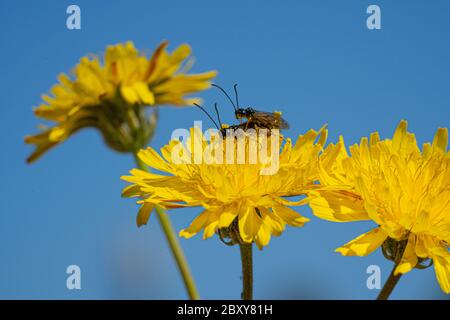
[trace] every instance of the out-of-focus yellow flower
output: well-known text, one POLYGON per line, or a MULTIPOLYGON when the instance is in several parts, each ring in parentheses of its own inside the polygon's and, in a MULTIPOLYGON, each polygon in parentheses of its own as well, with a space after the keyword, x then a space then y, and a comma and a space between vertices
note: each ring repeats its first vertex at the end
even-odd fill
MULTIPOLYGON (((236 138, 230 137, 222 140, 208 141, 198 129, 191 129, 191 133, 185 145, 177 140, 173 140, 161 149, 162 158, 152 147, 139 152, 140 159, 151 168, 166 174, 150 173, 137 169, 130 170, 131 176, 121 177, 132 184, 124 189, 123 197, 140 197, 141 208, 138 214, 138 225, 145 224, 153 207, 157 205, 168 209, 200 206, 205 209, 193 221, 190 226, 180 232, 180 236, 190 238, 204 229, 203 238, 209 238, 217 232, 222 238, 230 239, 233 244, 256 243, 260 249, 268 244, 272 235, 278 236, 284 231, 286 224, 297 227, 303 226, 309 220, 288 207, 302 205, 308 202, 304 199, 290 202, 286 197, 304 195, 308 189, 315 187, 314 181, 318 176, 317 168, 318 158, 326 139, 327 132, 325 128, 318 132, 311 130, 298 138, 294 146, 288 138, 281 148, 278 142, 276 152, 267 153, 271 156, 277 155, 278 169, 269 174, 262 174, 261 170, 269 168, 273 164, 268 161, 250 161, 249 156, 263 152, 260 144, 252 144, 251 139, 246 139, 241 150, 245 156, 246 161, 238 161, 239 143, 236 138), (183 161, 174 161, 174 155, 186 155, 183 161), (232 157, 227 156, 227 150, 234 150, 232 157)), ((266 145, 271 149, 275 142, 266 145)))
POLYGON ((135 48, 132 42, 107 47, 103 60, 98 56, 83 57, 73 71, 73 78, 63 73, 59 77, 59 83, 52 87, 51 94, 42 96, 44 103, 35 109, 36 117, 56 123, 52 128, 44 128, 43 133, 26 137, 25 142, 36 146, 36 151, 26 160, 31 163, 53 146, 57 145, 82 128, 89 127, 98 128, 110 147, 121 152, 130 152, 134 148, 143 145, 151 134, 154 126, 155 118, 148 119, 142 107, 168 104, 180 106, 191 105, 200 100, 184 96, 206 89, 210 86, 210 80, 217 74, 213 71, 200 74, 186 74, 191 64, 185 60, 190 56, 191 48, 185 44, 180 46, 171 53, 166 50, 168 43, 164 41, 149 59, 135 48))
POLYGON ((379 226, 335 250, 346 256, 366 256, 381 246, 385 256, 397 264, 394 274, 404 274, 415 268, 422 268, 425 260, 431 259, 434 264, 437 278, 444 292, 450 293, 450 154, 447 150, 448 130, 443 128, 438 129, 432 144, 425 143, 421 152, 418 146, 414 134, 407 132, 407 121, 401 121, 392 139, 380 140, 378 133, 373 133, 369 139, 363 138, 360 144, 350 147, 351 157, 347 154, 342 137, 337 145, 329 145, 321 158, 320 180, 322 188, 312 193, 310 204, 315 215, 324 219, 340 222, 364 220, 372 220, 379 226))

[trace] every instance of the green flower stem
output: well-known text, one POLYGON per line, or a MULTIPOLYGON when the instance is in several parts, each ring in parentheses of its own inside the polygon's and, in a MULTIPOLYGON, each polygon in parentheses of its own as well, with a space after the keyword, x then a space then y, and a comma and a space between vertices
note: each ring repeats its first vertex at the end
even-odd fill
POLYGON ((249 244, 240 244, 240 250, 242 265, 242 277, 243 283, 242 300, 253 300, 253 274, 252 251, 252 243, 249 244))
POLYGON ((377 300, 387 300, 395 287, 400 279, 402 275, 402 274, 398 273, 400 274, 395 275, 395 270, 398 264, 394 264, 394 266, 389 276, 380 293, 377 298, 377 300))
MULTIPOLYGON (((179 243, 177 236, 168 216, 164 209, 160 207, 156 207, 156 215, 165 235, 167 241, 170 247, 172 254, 175 259, 180 273, 181 273, 185 287, 191 300, 196 300, 200 299, 195 283, 188 264, 185 256, 179 243)), ((142 170, 148 171, 147 167, 139 158, 136 153, 134 156, 138 167, 142 170)))

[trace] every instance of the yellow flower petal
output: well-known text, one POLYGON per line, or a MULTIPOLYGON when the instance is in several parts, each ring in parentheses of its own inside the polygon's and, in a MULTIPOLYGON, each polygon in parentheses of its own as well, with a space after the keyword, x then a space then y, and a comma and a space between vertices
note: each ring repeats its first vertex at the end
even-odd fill
POLYGON ((345 256, 365 256, 371 253, 379 247, 381 246, 388 236, 381 228, 376 228, 364 234, 363 234, 341 247, 335 250, 345 256))
POLYGON ((138 94, 135 89, 131 86, 123 86, 120 88, 120 92, 123 98, 130 104, 135 104, 139 102, 139 98, 138 94))
POLYGON ((410 271, 417 265, 418 261, 417 254, 416 256, 415 249, 416 243, 414 234, 413 236, 412 234, 409 238, 408 242, 400 262, 396 268, 394 274, 396 275, 400 274, 404 274, 410 271))
POLYGON ((140 195, 140 186, 138 185, 130 185, 123 189, 122 193, 122 197, 135 197, 140 195))
POLYGON ((150 216, 151 213, 154 208, 154 205, 150 203, 144 203, 139 210, 136 218, 136 222, 138 227, 143 226, 141 225, 146 225, 150 216))
POLYGON ((49 138, 50 141, 54 141, 55 142, 61 141, 66 134, 67 130, 64 128, 54 128, 54 129, 50 131, 49 138))
POLYGON ((245 208, 239 215, 239 229, 241 237, 244 242, 250 243, 254 240, 258 233, 262 223, 261 218, 257 214, 254 208, 245 208))
POLYGON ((300 214, 293 210, 289 208, 282 205, 276 205, 272 207, 274 214, 280 218, 286 223, 292 226, 299 227, 303 226, 306 222, 310 221, 309 219, 302 216, 300 214))
POLYGON ((219 220, 218 224, 219 228, 221 228, 228 227, 238 215, 238 208, 237 206, 233 204, 224 208, 222 212, 221 211, 219 220))
POLYGON ((143 82, 138 82, 133 85, 133 87, 137 93, 140 99, 140 102, 149 105, 153 105, 155 102, 155 98, 154 94, 150 91, 147 84, 143 82))
POLYGON ((149 147, 147 149, 143 150, 142 150, 138 153, 138 157, 146 164, 149 166, 161 171, 169 172, 173 171, 170 165, 166 162, 162 158, 153 148, 149 147))
POLYGON ((406 136, 408 123, 404 120, 402 120, 399 124, 394 134, 392 141, 394 150, 395 150, 399 151, 406 136))
POLYGON ((209 219, 209 213, 206 209, 198 216, 193 220, 189 227, 180 231, 179 234, 180 237, 190 238, 196 234, 203 228, 204 228, 207 223, 209 219))
POLYGON ((271 235, 271 230, 264 224, 262 224, 258 231, 257 235, 256 236, 255 241, 257 245, 260 250, 265 246, 267 246, 270 241, 271 235))
POLYGON ((446 153, 447 152, 448 140, 448 132, 447 128, 439 128, 434 138, 433 143, 433 149, 437 151, 442 153, 446 153))
POLYGON ((446 294, 450 294, 450 258, 447 256, 446 258, 438 256, 434 256, 433 259, 436 276, 437 279, 441 287, 441 288, 446 294))
POLYGON ((310 201, 309 203, 313 211, 314 215, 326 220, 338 222, 359 221, 370 219, 364 207, 364 204, 360 196, 355 193, 347 191, 336 191, 320 190, 310 193, 310 201))

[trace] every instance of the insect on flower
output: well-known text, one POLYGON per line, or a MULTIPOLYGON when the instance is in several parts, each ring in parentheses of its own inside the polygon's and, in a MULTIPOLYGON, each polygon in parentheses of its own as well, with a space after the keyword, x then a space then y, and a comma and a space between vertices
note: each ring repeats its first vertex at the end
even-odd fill
MULTIPOLYGON (((236 145, 246 146, 245 139, 258 143, 258 147, 254 149, 250 147, 244 147, 248 152, 252 151, 259 153, 261 149, 268 148, 267 139, 269 136, 273 141, 277 139, 285 140, 279 133, 279 130, 289 128, 288 123, 281 116, 281 112, 266 112, 258 111, 250 107, 242 108, 239 104, 239 100, 236 83, 234 86, 235 100, 234 102, 229 94, 219 85, 213 84, 211 85, 222 91, 233 107, 236 119, 240 120, 241 123, 229 126, 222 124, 218 108, 215 102, 214 107, 218 122, 213 117, 207 110, 198 104, 193 104, 205 113, 219 131, 222 137, 227 140, 230 135, 234 142, 232 145, 232 153, 240 149, 236 145), (242 119, 247 119, 243 123, 242 119), (267 143, 263 143, 262 139, 267 143)), ((237 243, 245 243, 242 238, 239 229, 238 219, 234 219, 228 226, 217 228, 216 232, 222 242, 228 245, 233 245, 237 243)), ((256 215, 263 220, 263 215, 259 209, 255 208, 256 215)), ((228 148, 228 143, 224 141, 224 150, 228 148)), ((279 145, 276 143, 272 142, 273 145, 279 145)))
POLYGON ((217 106, 215 103, 215 110, 219 123, 219 125, 215 122, 209 113, 201 106, 195 103, 193 104, 200 108, 213 122, 218 129, 225 135, 226 130, 236 130, 240 129, 244 130, 253 129, 257 130, 260 129, 289 129, 289 123, 281 117, 281 112, 277 111, 273 112, 267 112, 255 110, 254 108, 250 107, 243 108, 239 106, 239 101, 237 89, 237 84, 234 85, 235 99, 235 103, 230 96, 223 88, 216 84, 211 85, 222 91, 233 107, 236 119, 241 121, 239 124, 228 126, 222 126, 217 106), (242 119, 247 119, 243 123, 242 119))
MULTIPOLYGON (((139 152, 138 156, 149 167, 163 173, 150 173, 136 169, 131 170, 129 176, 121 177, 132 184, 123 190, 123 197, 136 197, 141 207, 137 216, 143 217, 140 224, 146 224, 153 208, 157 206, 167 209, 173 209, 189 207, 202 207, 203 209, 187 228, 180 231, 180 236, 189 238, 203 231, 203 238, 207 239, 217 234, 222 241, 228 244, 248 244, 255 243, 260 248, 267 246, 272 236, 280 236, 288 225, 295 227, 301 227, 309 221, 290 207, 306 205, 307 201, 303 198, 293 200, 292 197, 301 197, 315 187, 314 182, 317 178, 317 165, 318 157, 326 141, 327 131, 325 127, 317 131, 311 130, 300 136, 294 144, 288 137, 283 145, 279 145, 277 169, 273 174, 261 174, 261 170, 270 167, 272 163, 259 161, 252 163, 248 161, 238 162, 238 152, 233 153, 233 161, 227 162, 227 148, 212 148, 221 144, 211 140, 197 127, 193 127, 185 141, 172 140, 158 152, 150 147, 139 152), (212 152, 222 154, 221 161, 206 161, 212 152), (173 157, 173 153, 187 155, 186 161, 181 163, 173 157), (192 160, 194 154, 200 154, 202 158, 198 163, 192 160)), ((225 144, 230 143, 236 150, 241 141, 237 138, 226 136, 221 143, 225 144)), ((251 140, 246 138, 243 150, 247 156, 250 151, 251 140)))

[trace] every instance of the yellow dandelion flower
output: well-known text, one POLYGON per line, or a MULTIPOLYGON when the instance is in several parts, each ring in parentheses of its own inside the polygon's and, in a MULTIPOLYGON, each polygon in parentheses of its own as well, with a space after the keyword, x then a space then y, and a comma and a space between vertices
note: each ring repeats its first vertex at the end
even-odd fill
POLYGON ((432 259, 438 281, 443 291, 450 294, 450 154, 447 150, 448 130, 443 128, 438 129, 433 142, 424 144, 421 151, 418 146, 414 134, 407 132, 407 121, 401 121, 392 139, 380 140, 378 133, 373 133, 369 139, 363 138, 360 144, 350 147, 351 156, 347 154, 342 137, 338 144, 328 146, 321 158, 320 182, 323 188, 312 192, 310 204, 315 215, 324 219, 340 222, 364 220, 372 220, 379 226, 335 250, 346 256, 366 256, 381 246, 385 256, 396 263, 393 276, 399 276, 415 268, 423 268, 425 260, 432 259))
MULTIPOLYGON (((277 169, 271 172, 262 172, 272 166, 274 162, 262 161, 260 155, 265 152, 259 140, 253 140, 244 134, 245 139, 240 140, 235 137, 228 137, 222 140, 208 140, 198 129, 191 129, 189 137, 184 144, 177 140, 173 140, 161 149, 161 156, 151 148, 139 151, 139 158, 151 168, 162 173, 150 173, 137 169, 130 170, 131 176, 121 177, 132 184, 123 190, 124 197, 140 197, 141 208, 138 214, 138 224, 145 224, 153 207, 157 205, 167 209, 198 206, 204 209, 193 221, 189 227, 180 232, 180 236, 190 238, 203 230, 203 239, 209 238, 216 233, 223 238, 229 238, 231 242, 242 244, 256 243, 260 249, 268 244, 272 235, 279 236, 285 229, 286 225, 300 227, 310 220, 288 207, 306 204, 306 199, 292 201, 285 198, 301 195, 314 186, 314 181, 318 178, 317 161, 326 139, 327 132, 324 128, 318 132, 311 130, 298 138, 294 146, 290 139, 286 139, 284 144, 275 141, 282 141, 280 137, 271 136, 266 146, 271 150, 269 158, 277 162, 277 169), (250 157, 258 153, 258 160, 252 161, 250 157), (174 161, 179 156, 181 160, 174 161)), ((257 139, 269 136, 265 133, 257 139)))
POLYGON ((37 117, 55 123, 54 127, 44 129, 42 133, 26 137, 25 142, 36 145, 36 149, 26 161, 30 162, 34 161, 49 149, 65 140, 80 129, 87 127, 93 127, 100 130, 109 146, 120 152, 129 152, 137 144, 141 146, 153 131, 147 128, 157 120, 145 116, 141 107, 168 104, 180 106, 199 102, 199 99, 188 98, 184 96, 206 89, 210 86, 210 80, 217 74, 213 71, 200 74, 186 74, 191 64, 185 63, 191 53, 190 47, 185 44, 180 46, 171 53, 166 50, 168 43, 164 42, 158 47, 150 58, 139 52, 130 41, 126 43, 107 47, 103 59, 97 56, 83 57, 73 70, 73 77, 63 74, 59 75, 59 83, 52 87, 50 94, 42 97, 44 102, 34 110, 37 117), (136 130, 147 126, 146 130, 136 130))

